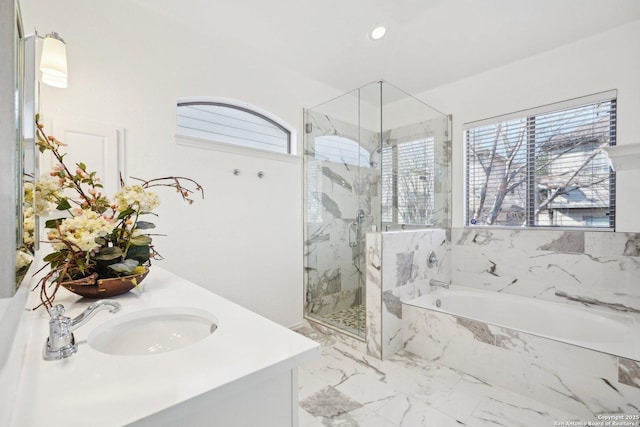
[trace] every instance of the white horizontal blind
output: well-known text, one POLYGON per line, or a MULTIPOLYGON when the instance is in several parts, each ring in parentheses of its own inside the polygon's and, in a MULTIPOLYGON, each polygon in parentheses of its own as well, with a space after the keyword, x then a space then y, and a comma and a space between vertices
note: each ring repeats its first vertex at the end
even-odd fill
POLYGON ((291 134, 286 128, 261 114, 251 110, 230 104, 207 102, 189 102, 187 103, 179 103, 177 107, 177 133, 186 136, 201 138, 209 140, 281 153, 291 153, 291 134))
POLYGON ((392 146, 385 146, 382 151, 382 186, 381 190, 382 202, 382 218, 383 222, 394 224, 419 225, 427 225, 432 223, 434 210, 434 138, 424 138, 417 140, 400 142, 392 146))
POLYGON ((593 227, 614 229, 615 223, 615 175, 609 166, 604 146, 615 145, 616 119, 616 99, 606 99, 559 110, 514 117, 467 128, 465 132, 467 155, 467 222, 471 225, 593 227))
POLYGON ((397 181, 394 171, 394 147, 388 145, 384 145, 381 151, 381 197, 382 223, 397 223, 397 212, 393 209, 397 202, 395 202, 397 181))

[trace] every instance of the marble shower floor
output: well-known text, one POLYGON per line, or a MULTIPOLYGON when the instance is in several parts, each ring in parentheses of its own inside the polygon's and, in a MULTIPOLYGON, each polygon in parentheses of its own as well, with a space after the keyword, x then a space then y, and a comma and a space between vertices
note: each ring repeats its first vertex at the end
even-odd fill
POLYGON ((570 420, 584 421, 573 415, 528 398, 491 385, 467 374, 426 361, 407 352, 402 352, 383 362, 361 353, 337 341, 333 337, 323 335, 308 327, 304 327, 297 331, 322 344, 322 353, 320 357, 303 365, 299 370, 299 427, 412 427, 431 426, 435 427, 462 426, 553 426, 570 420))
POLYGON ((364 305, 359 305, 325 315, 322 320, 337 327, 342 329, 346 328, 347 331, 359 336, 364 336, 364 331, 366 319, 366 313, 364 305))

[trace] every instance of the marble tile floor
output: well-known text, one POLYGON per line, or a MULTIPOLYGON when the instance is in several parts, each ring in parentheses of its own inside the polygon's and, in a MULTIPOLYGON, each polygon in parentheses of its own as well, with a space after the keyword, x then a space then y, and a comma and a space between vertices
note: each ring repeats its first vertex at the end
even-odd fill
POLYGON ((322 344, 322 353, 320 357, 304 364, 299 370, 299 427, 412 427, 431 426, 436 427, 461 426, 552 426, 571 421, 586 422, 573 415, 528 398, 491 385, 467 374, 427 361, 403 351, 384 361, 377 360, 308 327, 303 327, 296 331, 322 344))

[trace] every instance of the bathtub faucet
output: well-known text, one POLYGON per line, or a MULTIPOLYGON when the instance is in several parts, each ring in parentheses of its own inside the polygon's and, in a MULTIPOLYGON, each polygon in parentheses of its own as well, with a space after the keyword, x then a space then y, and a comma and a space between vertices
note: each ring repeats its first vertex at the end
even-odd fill
POLYGON ((450 285, 448 282, 446 282, 434 279, 430 279, 430 281, 429 283, 431 287, 440 287, 448 289, 450 285))

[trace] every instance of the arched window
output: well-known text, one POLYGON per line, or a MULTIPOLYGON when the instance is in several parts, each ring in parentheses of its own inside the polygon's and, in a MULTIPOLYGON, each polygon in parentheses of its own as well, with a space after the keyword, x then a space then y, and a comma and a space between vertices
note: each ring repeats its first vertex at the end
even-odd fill
POLYGON ((176 122, 178 135, 197 138, 280 153, 292 154, 292 131, 272 115, 251 106, 230 100, 185 100, 177 102, 177 115, 176 122))

